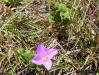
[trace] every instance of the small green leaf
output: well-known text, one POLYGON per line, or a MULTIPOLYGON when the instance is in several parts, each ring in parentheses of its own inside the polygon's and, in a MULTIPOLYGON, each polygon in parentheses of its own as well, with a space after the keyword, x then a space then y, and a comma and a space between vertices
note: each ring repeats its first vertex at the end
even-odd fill
POLYGON ((3 0, 7 3, 10 3, 10 1, 8 0, 3 0))
POLYGON ((57 67, 56 67, 52 69, 48 72, 53 72, 61 68, 57 67))
POLYGON ((4 0, 5 2, 6 3, 11 5, 15 5, 20 3, 22 0, 4 0))
POLYGON ((61 58, 59 55, 56 63, 57 66, 60 64, 61 58))
POLYGON ((41 71, 45 69, 41 66, 38 66, 35 68, 39 71, 41 71))
POLYGON ((29 67, 32 67, 36 65, 32 63, 30 59, 28 66, 29 64, 29 67))
POLYGON ((65 62, 70 63, 72 63, 72 60, 69 58, 66 57, 64 58, 65 62))
POLYGON ((69 10, 66 6, 65 4, 56 2, 55 1, 55 5, 54 6, 50 8, 50 13, 51 17, 49 19, 50 22, 55 23, 55 25, 58 25, 61 21, 65 21, 67 23, 71 22, 70 21, 70 14, 69 10))
POLYGON ((97 64, 97 60, 95 59, 94 58, 94 63, 97 64))
POLYGON ((0 48, 0 52, 2 52, 1 46, 0 48))
POLYGON ((17 48, 16 51, 16 56, 18 60, 20 63, 24 62, 25 63, 24 66, 26 66, 33 67, 34 65, 31 61, 34 56, 36 56, 36 54, 33 54, 31 50, 27 50, 26 53, 23 48, 17 48))
POLYGON ((36 55, 31 52, 33 51, 27 50, 29 51, 25 51, 27 52, 23 54, 24 59, 25 57, 26 62, 28 62, 36 55))
POLYGON ((96 75, 99 75, 99 73, 96 73, 96 75))
POLYGON ((24 53, 24 49, 22 48, 18 48, 17 47, 16 52, 20 54, 24 53))
POLYGON ((68 69, 70 69, 72 66, 69 64, 67 64, 65 68, 68 69))
POLYGON ((76 36, 70 36, 72 37, 69 39, 74 40, 76 39, 76 36))
POLYGON ((31 2, 33 0, 27 0, 27 2, 31 2))
POLYGON ((55 21, 54 22, 54 17, 52 16, 49 17, 49 22, 50 22, 54 23, 55 21))
POLYGON ((70 16, 68 12, 64 13, 64 19, 70 19, 70 16))
POLYGON ((56 1, 55 4, 54 8, 57 9, 58 9, 59 5, 58 1, 57 3, 56 1))
POLYGON ((66 10, 66 5, 61 3, 62 4, 59 4, 58 10, 62 12, 65 12, 66 10))

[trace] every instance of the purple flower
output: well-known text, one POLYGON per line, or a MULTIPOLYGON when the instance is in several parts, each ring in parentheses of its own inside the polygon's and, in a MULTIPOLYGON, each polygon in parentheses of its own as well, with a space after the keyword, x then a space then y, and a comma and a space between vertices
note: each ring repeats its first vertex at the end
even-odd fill
POLYGON ((51 49, 47 50, 44 46, 45 45, 41 44, 39 46, 38 44, 37 52, 37 56, 35 56, 32 60, 33 63, 38 65, 42 65, 45 66, 46 69, 49 70, 51 69, 52 63, 51 59, 59 52, 55 49, 51 49))

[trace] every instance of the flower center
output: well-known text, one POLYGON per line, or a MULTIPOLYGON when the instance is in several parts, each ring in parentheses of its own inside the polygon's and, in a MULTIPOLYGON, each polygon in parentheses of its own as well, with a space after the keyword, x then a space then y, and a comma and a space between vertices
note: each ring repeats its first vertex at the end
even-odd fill
POLYGON ((45 56, 43 56, 43 61, 47 61, 47 57, 45 56))

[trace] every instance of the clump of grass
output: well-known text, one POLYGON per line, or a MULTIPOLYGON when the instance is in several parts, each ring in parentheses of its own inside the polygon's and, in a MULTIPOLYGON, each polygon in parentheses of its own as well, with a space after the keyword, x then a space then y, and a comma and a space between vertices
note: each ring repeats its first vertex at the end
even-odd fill
MULTIPOLYGON (((43 30, 45 27, 46 26, 41 23, 40 25, 40 18, 39 20, 32 17, 35 15, 30 14, 26 15, 22 14, 14 14, 8 19, 10 20, 8 20, 2 25, 1 30, 2 37, 0 43, 1 43, 1 47, 2 51, 3 49, 5 50, 3 51, 8 53, 7 54, 6 56, 5 53, 1 56, 5 58, 1 58, 2 61, 4 61, 6 60, 3 60, 7 58, 9 60, 5 62, 7 62, 6 65, 9 65, 11 63, 10 68, 6 66, 5 70, 4 68, 5 72, 7 72, 12 75, 16 73, 17 67, 22 64, 25 67, 33 67, 34 64, 31 63, 31 59, 35 56, 35 51, 33 55, 33 52, 31 50, 31 46, 32 48, 33 44, 38 44, 40 40, 41 41, 45 40, 45 38, 41 38, 46 35, 46 34, 43 32, 47 30, 43 30), (4 48, 5 47, 2 42, 6 42, 2 40, 5 38, 7 42, 9 42, 9 46, 10 44, 12 45, 8 47, 8 44, 6 44, 7 48, 8 49, 5 49, 4 48), (42 36, 42 32, 44 33, 42 36), (29 17, 32 16, 31 18, 29 17)), ((1 61, 2 66, 3 64, 1 61)), ((33 50, 35 48, 34 46, 33 50)), ((2 52, 1 55, 2 54, 3 54, 2 52)))
POLYGON ((14 5, 19 4, 23 1, 21 0, 14 0, 16 1, 10 0, 4 0, 5 3, 11 5, 13 5, 16 6, 14 5))

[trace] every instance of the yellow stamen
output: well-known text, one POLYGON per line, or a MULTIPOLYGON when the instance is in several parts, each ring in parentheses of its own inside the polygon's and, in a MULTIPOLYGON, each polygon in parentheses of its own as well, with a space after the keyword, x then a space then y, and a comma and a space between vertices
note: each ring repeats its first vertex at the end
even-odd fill
POLYGON ((47 57, 45 56, 43 56, 43 61, 47 61, 47 57))

